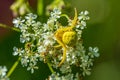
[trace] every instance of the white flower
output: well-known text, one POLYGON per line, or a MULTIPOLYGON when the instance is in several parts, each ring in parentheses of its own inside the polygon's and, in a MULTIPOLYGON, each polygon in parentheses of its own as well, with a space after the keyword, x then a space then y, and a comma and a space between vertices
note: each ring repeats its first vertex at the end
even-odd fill
POLYGON ((35 23, 35 19, 37 18, 37 15, 30 13, 29 14, 28 13, 26 17, 25 15, 25 19, 28 21, 26 21, 26 25, 30 26, 31 25, 35 23))
POLYGON ((87 54, 92 58, 101 56, 100 55, 98 52, 99 50, 96 46, 95 48, 89 47, 89 51, 91 51, 87 54))
POLYGON ((7 70, 6 66, 2 66, 4 67, 0 66, 0 76, 3 77, 6 75, 7 70))
POLYGON ((66 63, 60 67, 60 71, 63 73, 70 73, 72 71, 70 66, 69 63, 66 63))
POLYGON ((52 13, 51 11, 51 17, 58 18, 60 18, 61 11, 59 9, 55 8, 54 8, 52 13))
POLYGON ((23 24, 22 25, 20 28, 20 29, 22 33, 26 33, 27 29, 28 29, 27 25, 23 24))
POLYGON ((30 56, 29 60, 30 58, 30 63, 32 63, 36 65, 38 60, 38 57, 40 56, 36 55, 32 55, 34 56, 30 56))
POLYGON ((21 56, 24 52, 25 51, 21 48, 18 49, 17 47, 13 47, 14 52, 13 53, 14 56, 18 55, 21 56))
POLYGON ((49 30, 53 30, 54 28, 54 20, 52 19, 48 19, 47 24, 47 25, 49 29, 49 30))
POLYGON ((29 13, 29 15, 28 13, 26 17, 25 15, 25 19, 29 20, 33 20, 37 18, 37 15, 33 14, 34 13, 29 13))
POLYGON ((83 69, 83 76, 88 75, 92 74, 91 73, 90 70, 92 69, 87 68, 89 69, 83 69))
POLYGON ((86 26, 86 21, 90 19, 89 16, 86 16, 90 13, 88 11, 84 11, 83 13, 83 11, 79 14, 78 19, 78 21, 76 27, 77 29, 81 29, 81 30, 85 28, 86 26))
POLYGON ((86 22, 85 21, 81 21, 80 24, 80 28, 83 29, 86 27, 86 22))
POLYGON ((42 26, 41 27, 42 23, 41 22, 37 22, 34 24, 32 24, 33 28, 32 26, 32 31, 33 29, 36 33, 42 26))
POLYGON ((29 61, 29 60, 28 56, 25 56, 21 58, 21 63, 24 68, 25 65, 26 67, 28 63, 29 61))
POLYGON ((74 78, 74 74, 70 73, 65 74, 67 75, 60 76, 59 73, 52 73, 54 74, 50 75, 48 79, 45 80, 78 80, 75 76, 74 78))
POLYGON ((34 64, 30 63, 27 69, 28 71, 31 70, 31 73, 34 73, 34 69, 38 69, 38 67, 34 64))
POLYGON ((31 38, 30 37, 31 34, 26 32, 27 33, 22 33, 24 34, 20 35, 20 42, 23 43, 30 41, 31 38))
POLYGON ((84 26, 86 26, 86 22, 85 21, 81 21, 81 24, 84 26))
POLYGON ((59 9, 55 8, 54 8, 52 13, 51 11, 51 18, 50 16, 49 21, 50 19, 54 21, 57 21, 58 18, 60 18, 61 11, 59 9))
POLYGON ((54 43, 54 34, 51 32, 45 32, 47 33, 43 33, 42 36, 44 38, 43 42, 44 46, 48 47, 47 46, 49 45, 53 45, 54 43))
POLYGON ((17 19, 13 19, 13 22, 14 26, 18 28, 19 27, 20 28, 24 22, 25 20, 23 18, 23 20, 20 18, 15 18, 17 19))
POLYGON ((85 10, 84 15, 88 15, 89 13, 90 12, 86 11, 85 10))
POLYGON ((0 66, 0 80, 9 80, 9 79, 6 75, 7 70, 6 66, 0 66))
POLYGON ((79 14, 78 18, 80 21, 83 20, 89 20, 90 19, 89 16, 86 16, 90 13, 88 11, 84 11, 83 13, 83 11, 79 14))
POLYGON ((41 46, 38 47, 38 53, 41 53, 46 51, 46 48, 45 47, 41 45, 41 46))

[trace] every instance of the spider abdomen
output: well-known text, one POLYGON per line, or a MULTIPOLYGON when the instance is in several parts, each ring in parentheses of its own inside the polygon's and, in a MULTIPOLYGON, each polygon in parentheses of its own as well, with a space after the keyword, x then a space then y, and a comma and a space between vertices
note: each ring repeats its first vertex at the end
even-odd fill
POLYGON ((76 36, 77 38, 76 33, 75 31, 67 31, 69 32, 65 32, 62 37, 62 39, 63 43, 67 45, 71 45, 75 43, 76 41, 76 36))

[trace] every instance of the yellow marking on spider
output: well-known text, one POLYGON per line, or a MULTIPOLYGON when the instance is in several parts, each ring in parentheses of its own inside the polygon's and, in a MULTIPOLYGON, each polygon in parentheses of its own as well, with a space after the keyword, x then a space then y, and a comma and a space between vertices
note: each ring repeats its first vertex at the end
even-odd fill
POLYGON ((75 41, 76 43, 76 33, 73 28, 74 28, 77 23, 77 11, 75 7, 75 15, 73 21, 72 19, 72 23, 71 26, 63 27, 59 28, 55 33, 55 36, 57 41, 59 45, 60 48, 60 45, 63 49, 63 56, 61 61, 58 66, 60 67, 62 65, 66 58, 66 51, 67 49, 66 45, 72 45, 73 42, 73 45, 75 41))

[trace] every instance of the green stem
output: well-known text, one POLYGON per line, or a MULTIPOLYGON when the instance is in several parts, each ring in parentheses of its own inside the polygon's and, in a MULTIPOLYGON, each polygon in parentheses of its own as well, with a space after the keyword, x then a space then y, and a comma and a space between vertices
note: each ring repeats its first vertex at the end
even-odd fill
POLYGON ((27 12, 33 12, 33 10, 30 5, 28 0, 26 0, 26 2, 25 3, 27 12))
POLYGON ((39 16, 43 15, 43 9, 44 5, 43 0, 38 0, 37 4, 38 2, 37 7, 37 12, 39 16))
POLYGON ((48 66, 52 74, 53 72, 54 74, 54 71, 50 64, 51 63, 47 63, 48 66))
POLYGON ((20 30, 16 28, 8 26, 4 24, 0 23, 0 27, 13 30, 19 32, 20 32, 20 30))
POLYGON ((9 77, 13 72, 16 68, 21 58, 19 57, 18 59, 13 65, 7 74, 7 77, 9 77))
POLYGON ((64 14, 59 15, 62 17, 66 17, 69 21, 71 19, 67 16, 69 15, 64 14))

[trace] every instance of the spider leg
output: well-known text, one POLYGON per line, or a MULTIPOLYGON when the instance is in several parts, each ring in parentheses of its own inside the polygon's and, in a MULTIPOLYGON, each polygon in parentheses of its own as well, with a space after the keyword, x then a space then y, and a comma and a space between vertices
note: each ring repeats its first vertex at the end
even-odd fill
POLYGON ((75 12, 75 15, 73 21, 72 19, 72 23, 71 27, 74 28, 77 22, 77 18, 78 20, 77 16, 77 12, 76 8, 74 8, 75 12))
POLYGON ((65 60, 66 58, 66 51, 67 49, 65 45, 61 40, 57 39, 57 42, 62 46, 64 50, 63 51, 63 56, 61 61, 58 66, 59 68, 65 60))
POLYGON ((63 47, 61 45, 58 45, 54 46, 54 48, 58 48, 63 47))

